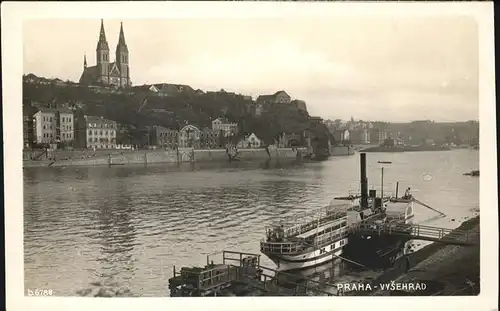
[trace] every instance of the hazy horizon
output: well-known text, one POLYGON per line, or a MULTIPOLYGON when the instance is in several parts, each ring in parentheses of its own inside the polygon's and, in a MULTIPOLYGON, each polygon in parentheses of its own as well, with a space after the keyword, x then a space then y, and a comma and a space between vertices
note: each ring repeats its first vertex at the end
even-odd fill
MULTIPOLYGON (((280 18, 214 19, 123 19, 123 25, 130 56, 130 75, 134 85, 158 83, 188 84, 196 89, 229 91, 256 96, 284 90, 293 98, 305 100, 310 114, 328 119, 354 119, 400 122, 429 119, 437 122, 478 120, 479 109, 478 88, 478 27, 473 17, 442 17, 410 18, 353 17, 284 19, 280 18)), ((85 53, 89 67, 95 65, 96 59, 95 51, 101 23, 100 19, 51 20, 31 20, 24 23, 23 73, 78 81, 83 69, 83 58, 85 53)), ((110 51, 110 58, 113 62, 121 20, 103 20, 110 51)))

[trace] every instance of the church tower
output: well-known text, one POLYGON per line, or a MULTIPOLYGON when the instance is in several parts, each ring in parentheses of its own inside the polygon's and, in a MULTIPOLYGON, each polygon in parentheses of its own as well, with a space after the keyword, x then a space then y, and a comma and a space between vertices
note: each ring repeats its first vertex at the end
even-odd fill
POLYGON ((103 21, 101 18, 101 27, 100 31, 99 40, 97 44, 96 53, 97 66, 98 74, 98 81, 108 85, 109 81, 109 48, 104 29, 103 21))
POLYGON ((126 44, 125 39, 122 22, 121 24, 118 43, 116 49, 116 56, 115 61, 118 68, 120 72, 120 87, 126 87, 130 85, 129 62, 129 55, 128 48, 126 44))

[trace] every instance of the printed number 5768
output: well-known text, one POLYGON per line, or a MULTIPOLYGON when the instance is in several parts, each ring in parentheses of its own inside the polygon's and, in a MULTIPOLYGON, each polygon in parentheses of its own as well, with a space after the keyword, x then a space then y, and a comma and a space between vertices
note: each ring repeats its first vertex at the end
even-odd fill
POLYGON ((55 292, 51 289, 28 289, 27 292, 28 292, 28 296, 52 296, 54 293, 55 292))

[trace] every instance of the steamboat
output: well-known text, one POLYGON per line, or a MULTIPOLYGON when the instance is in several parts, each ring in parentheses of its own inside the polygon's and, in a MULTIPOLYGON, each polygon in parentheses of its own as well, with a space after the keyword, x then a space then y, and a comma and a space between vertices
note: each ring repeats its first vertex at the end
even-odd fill
POLYGON ((406 242, 405 238, 381 236, 374 234, 363 234, 358 228, 365 226, 375 226, 389 222, 408 223, 413 215, 413 200, 396 200, 391 197, 377 196, 377 190, 368 190, 368 182, 366 174, 366 154, 360 153, 361 195, 343 197, 349 202, 345 204, 331 204, 326 207, 309 212, 298 214, 276 221, 270 226, 266 228, 266 238, 260 242, 260 251, 277 265, 277 271, 288 271, 304 269, 324 264, 337 258, 345 259, 366 267, 375 268, 389 266, 398 258, 406 242))

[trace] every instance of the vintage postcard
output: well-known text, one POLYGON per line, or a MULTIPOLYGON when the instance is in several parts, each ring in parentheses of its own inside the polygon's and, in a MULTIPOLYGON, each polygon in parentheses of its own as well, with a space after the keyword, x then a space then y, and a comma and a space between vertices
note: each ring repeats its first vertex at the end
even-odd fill
POLYGON ((120 308, 158 310, 358 310, 363 307, 386 309, 493 310, 497 293, 497 202, 493 25, 493 3, 166 2, 40 3, 3 3, 2 12, 4 113, 7 310, 76 310, 120 308))

